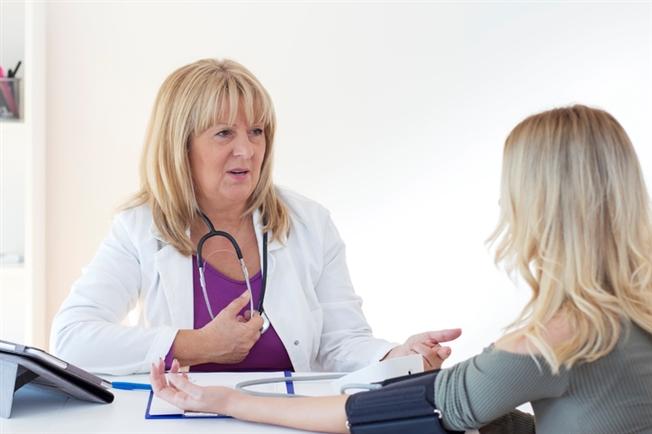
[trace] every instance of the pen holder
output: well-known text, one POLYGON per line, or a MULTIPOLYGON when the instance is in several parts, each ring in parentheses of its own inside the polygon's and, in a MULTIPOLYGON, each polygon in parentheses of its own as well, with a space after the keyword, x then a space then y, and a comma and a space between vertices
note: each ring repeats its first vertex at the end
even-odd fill
POLYGON ((21 78, 0 78, 0 119, 19 119, 21 110, 20 92, 21 78))

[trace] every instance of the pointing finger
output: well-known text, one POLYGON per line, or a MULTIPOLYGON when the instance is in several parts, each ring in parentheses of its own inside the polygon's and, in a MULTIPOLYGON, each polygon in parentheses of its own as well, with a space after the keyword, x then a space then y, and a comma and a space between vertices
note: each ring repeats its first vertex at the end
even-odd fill
POLYGON ((457 338, 462 334, 462 330, 459 328, 454 329, 447 329, 443 330, 426 332, 427 337, 433 341, 440 342, 448 342, 453 340, 457 338))
POLYGON ((223 309, 222 312, 233 318, 237 317, 237 316, 242 309, 249 304, 250 295, 248 290, 242 293, 243 294, 236 298, 223 309))

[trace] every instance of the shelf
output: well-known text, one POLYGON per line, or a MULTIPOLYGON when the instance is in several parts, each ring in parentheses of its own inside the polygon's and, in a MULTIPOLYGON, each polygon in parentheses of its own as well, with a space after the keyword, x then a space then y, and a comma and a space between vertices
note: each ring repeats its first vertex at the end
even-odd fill
POLYGON ((0 21, 0 40, 8 42, 0 45, 0 59, 3 67, 14 66, 20 60, 22 64, 18 77, 22 79, 20 94, 22 119, 0 119, 0 204, 2 211, 0 230, 0 253, 21 255, 25 263, 10 263, 0 264, 0 338, 40 347, 47 347, 47 333, 45 305, 47 299, 45 273, 46 238, 45 233, 45 184, 46 76, 46 19, 47 5, 42 2, 21 2, 4 3, 0 21))
POLYGON ((2 209, 2 216, 0 224, 0 255, 5 254, 25 256, 25 217, 26 191, 27 150, 29 146, 27 125, 22 122, 1 122, 0 127, 0 209, 2 209))
MULTIPOLYGON (((25 270, 25 266, 24 262, 20 262, 22 263, 12 263, 0 264, 0 274, 19 272, 23 272, 25 270)), ((0 288, 1 291, 3 289, 1 288, 0 288)))

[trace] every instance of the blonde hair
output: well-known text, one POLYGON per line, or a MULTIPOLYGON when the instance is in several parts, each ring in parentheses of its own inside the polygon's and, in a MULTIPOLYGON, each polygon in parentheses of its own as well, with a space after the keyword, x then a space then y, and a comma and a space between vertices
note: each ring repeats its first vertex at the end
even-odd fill
POLYGON ((186 232, 192 222, 198 215, 198 206, 194 190, 188 154, 191 138, 214 125, 218 119, 233 124, 241 105, 248 122, 263 125, 266 143, 259 181, 248 201, 244 217, 260 209, 265 226, 263 230, 272 232, 272 238, 282 241, 288 234, 290 224, 287 207, 276 193, 272 179, 273 142, 276 125, 274 109, 268 93, 254 75, 243 66, 231 60, 203 59, 178 69, 166 78, 158 93, 149 122, 140 165, 141 186, 139 191, 124 207, 132 207, 147 203, 152 210, 154 223, 163 238, 184 255, 191 255, 195 248, 186 232))
POLYGON ((490 242, 499 241, 496 250, 496 262, 506 261, 509 269, 516 269, 532 289, 532 297, 519 316, 508 328, 515 330, 513 337, 523 337, 540 352, 555 373, 563 365, 569 368, 578 362, 591 362, 609 353, 618 341, 624 320, 630 320, 652 334, 652 227, 649 198, 634 149, 624 129, 611 115, 601 110, 575 105, 530 116, 515 127, 506 139, 503 158, 501 197, 501 217, 490 242), (551 345, 545 340, 546 324, 558 315, 564 316, 573 334, 560 344, 551 345))

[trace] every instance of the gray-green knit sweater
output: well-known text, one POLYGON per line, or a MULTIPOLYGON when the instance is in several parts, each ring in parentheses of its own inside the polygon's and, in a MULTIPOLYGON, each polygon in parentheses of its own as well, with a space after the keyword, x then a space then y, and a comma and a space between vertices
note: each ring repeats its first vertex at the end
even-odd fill
POLYGON ((652 433, 652 336, 633 324, 627 337, 624 333, 612 352, 597 361, 578 365, 568 370, 564 369, 557 375, 552 375, 543 358, 537 357, 539 366, 530 356, 511 353, 488 347, 481 354, 440 372, 435 381, 435 400, 443 415, 444 427, 455 430, 476 429, 489 424, 492 428, 482 429, 481 432, 556 434, 593 434, 652 433), (513 411, 516 406, 531 401, 535 416, 513 411))

